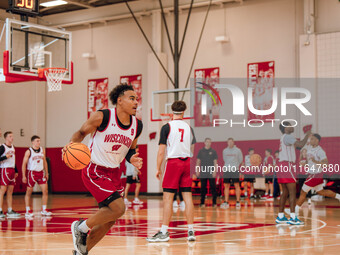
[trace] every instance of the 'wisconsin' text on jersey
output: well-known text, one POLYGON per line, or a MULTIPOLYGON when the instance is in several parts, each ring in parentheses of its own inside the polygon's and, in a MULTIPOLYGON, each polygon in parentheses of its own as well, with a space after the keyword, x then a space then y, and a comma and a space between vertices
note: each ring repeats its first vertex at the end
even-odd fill
POLYGON ((119 134, 109 134, 105 136, 104 141, 106 144, 107 142, 114 143, 120 143, 128 147, 130 147, 133 141, 132 139, 126 136, 119 134))

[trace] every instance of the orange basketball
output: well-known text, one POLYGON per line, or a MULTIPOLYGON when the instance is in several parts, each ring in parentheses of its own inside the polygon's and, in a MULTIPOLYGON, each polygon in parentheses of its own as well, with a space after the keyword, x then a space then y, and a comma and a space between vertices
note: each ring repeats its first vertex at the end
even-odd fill
POLYGON ((68 145, 65 153, 63 157, 64 163, 70 168, 74 170, 79 170, 85 168, 89 163, 91 159, 91 153, 89 149, 85 144, 79 143, 73 143, 69 145, 68 145))
POLYGON ((260 165, 262 161, 262 157, 258 154, 253 154, 252 156, 251 154, 250 161, 251 165, 254 166, 258 166, 260 165))

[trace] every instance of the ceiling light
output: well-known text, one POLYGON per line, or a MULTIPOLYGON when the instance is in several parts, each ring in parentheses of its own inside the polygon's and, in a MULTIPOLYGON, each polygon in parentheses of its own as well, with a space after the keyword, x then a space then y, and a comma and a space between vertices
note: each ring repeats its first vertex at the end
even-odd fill
POLYGON ((40 4, 41 6, 48 7, 58 6, 61 5, 68 4, 68 2, 61 0, 56 0, 52 1, 46 2, 40 4))

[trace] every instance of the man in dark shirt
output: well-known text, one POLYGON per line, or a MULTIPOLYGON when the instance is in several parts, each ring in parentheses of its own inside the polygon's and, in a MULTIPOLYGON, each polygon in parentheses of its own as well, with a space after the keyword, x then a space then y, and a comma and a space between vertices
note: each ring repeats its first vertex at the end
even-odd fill
POLYGON ((197 176, 201 179, 201 200, 200 207, 205 207, 205 197, 207 193, 207 183, 209 179, 211 192, 213 197, 213 207, 216 207, 217 192, 216 191, 216 172, 212 170, 214 166, 217 170, 217 154, 215 150, 210 147, 212 142, 210 138, 206 138, 204 143, 205 147, 200 150, 197 156, 197 160, 196 164, 198 171, 196 171, 197 176))

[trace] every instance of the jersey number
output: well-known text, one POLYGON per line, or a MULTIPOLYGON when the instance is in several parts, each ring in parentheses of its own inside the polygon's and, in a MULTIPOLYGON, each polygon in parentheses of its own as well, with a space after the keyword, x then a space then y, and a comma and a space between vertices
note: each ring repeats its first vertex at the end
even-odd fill
POLYGON ((180 134, 181 132, 181 137, 180 142, 183 142, 184 130, 185 129, 179 129, 180 134))

